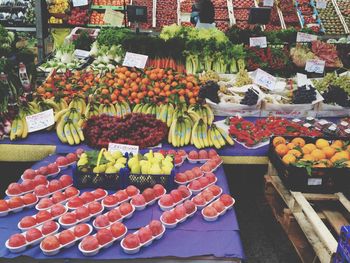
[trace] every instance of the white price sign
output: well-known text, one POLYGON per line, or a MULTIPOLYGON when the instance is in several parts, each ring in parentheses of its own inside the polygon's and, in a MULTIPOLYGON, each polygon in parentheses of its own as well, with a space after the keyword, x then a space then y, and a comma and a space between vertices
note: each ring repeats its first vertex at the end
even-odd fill
POLYGON ((308 84, 308 82, 307 75, 299 73, 297 73, 297 83, 298 87, 300 87, 308 84))
POLYGON ((305 68, 306 71, 311 73, 312 72, 320 74, 323 74, 325 66, 325 61, 321 60, 313 59, 311 60, 307 60, 305 68))
POLYGON ((26 116, 26 120, 28 128, 28 132, 33 132, 47 128, 51 126, 55 123, 54 120, 54 114, 53 109, 51 109, 32 115, 26 116))
POLYGON ((128 153, 132 153, 133 155, 137 155, 139 151, 139 146, 133 145, 121 144, 113 143, 109 143, 108 147, 108 151, 112 153, 116 151, 121 151, 123 154, 128 153))
POLYGON ((74 0, 72 1, 73 7, 85 6, 88 5, 88 0, 74 0))
POLYGON ((326 9, 327 5, 327 0, 317 0, 316 3, 316 8, 319 9, 326 9))
POLYGON ((90 53, 89 51, 78 49, 77 48, 74 52, 75 57, 79 58, 78 59, 82 58, 83 59, 89 57, 90 53))
POLYGON ((296 42, 310 42, 315 41, 317 40, 317 36, 315 35, 299 32, 298 31, 297 36, 296 42))
POLYGON ((124 59, 123 66, 132 67, 134 67, 142 69, 144 68, 148 59, 148 56, 134 53, 128 52, 127 51, 124 59))
POLYGON ((258 85, 262 86, 270 90, 274 90, 277 82, 276 78, 270 74, 260 69, 257 69, 254 74, 255 75, 254 79, 254 83, 258 85))
POLYGON ((250 47, 255 47, 255 46, 263 48, 266 48, 267 46, 267 42, 266 37, 252 37, 249 39, 250 43, 250 47))
POLYGON ((272 7, 274 4, 274 0, 264 0, 263 2, 263 6, 267 6, 272 7))

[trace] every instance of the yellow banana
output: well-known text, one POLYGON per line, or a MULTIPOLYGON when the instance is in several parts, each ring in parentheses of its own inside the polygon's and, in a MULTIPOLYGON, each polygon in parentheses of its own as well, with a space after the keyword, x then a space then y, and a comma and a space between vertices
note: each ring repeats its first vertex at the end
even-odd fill
POLYGON ((233 140, 222 128, 218 127, 216 127, 217 129, 225 140, 225 141, 231 145, 234 145, 234 141, 233 140))
POLYGON ((207 117, 207 122, 210 126, 213 123, 214 119, 214 114, 212 110, 208 104, 204 104, 203 106, 205 111, 206 111, 207 117))
POLYGON ((16 139, 16 135, 18 123, 18 117, 17 117, 13 119, 11 126, 10 136, 10 140, 14 140, 16 139))
POLYGON ((81 126, 78 124, 74 124, 74 126, 80 139, 80 141, 84 141, 85 139, 81 126))
POLYGON ((65 124, 64 127, 64 133, 66 137, 67 141, 69 144, 70 145, 74 145, 75 142, 74 141, 73 136, 70 129, 70 125, 69 125, 70 123, 69 122, 65 124))
POLYGON ((17 128, 15 135, 16 138, 20 138, 22 135, 24 127, 23 123, 23 119, 19 118, 18 117, 17 128))
POLYGON ((80 138, 76 129, 75 128, 75 127, 73 123, 69 123, 69 128, 71 132, 74 142, 74 144, 80 144, 80 138))
POLYGON ((174 107, 170 102, 167 107, 167 119, 166 117, 167 122, 167 126, 170 127, 171 124, 173 119, 174 109, 174 107))
POLYGON ((25 116, 22 118, 23 127, 23 131, 21 136, 23 139, 27 137, 28 135, 28 127, 25 116))
MULTIPOLYGON (((56 128, 56 132, 58 137, 62 143, 67 143, 68 141, 64 131, 64 126, 65 128, 66 122, 65 117, 62 117, 60 121, 58 123, 56 128)), ((66 112, 66 114, 64 116, 68 114, 66 112)))

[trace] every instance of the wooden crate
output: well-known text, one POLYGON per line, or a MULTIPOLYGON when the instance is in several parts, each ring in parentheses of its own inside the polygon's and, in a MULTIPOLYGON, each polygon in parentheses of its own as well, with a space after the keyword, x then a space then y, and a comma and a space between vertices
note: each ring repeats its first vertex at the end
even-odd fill
POLYGON ((313 194, 289 191, 277 175, 276 171, 271 163, 269 163, 268 175, 265 176, 265 196, 277 221, 279 222, 291 241, 302 262, 308 263, 313 262, 330 263, 336 251, 341 226, 350 224, 350 202, 342 193, 328 194, 313 194))

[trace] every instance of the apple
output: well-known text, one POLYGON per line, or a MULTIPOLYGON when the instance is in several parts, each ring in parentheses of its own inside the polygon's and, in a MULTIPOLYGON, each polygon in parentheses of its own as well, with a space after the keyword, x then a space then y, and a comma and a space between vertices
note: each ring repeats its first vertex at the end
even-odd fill
POLYGON ((217 152, 215 151, 217 150, 211 149, 210 149, 208 153, 208 157, 211 159, 216 156, 218 156, 217 152))
POLYGON ((176 190, 172 190, 170 193, 170 194, 172 197, 175 203, 177 203, 182 200, 183 197, 181 192, 180 191, 175 189, 176 190))
POLYGON ((76 188, 71 186, 72 187, 68 187, 65 191, 64 193, 66 194, 67 198, 70 198, 77 195, 79 193, 77 189, 76 188))
POLYGON ((66 208, 61 204, 56 204, 52 206, 50 210, 52 217, 56 217, 61 215, 65 213, 66 212, 66 208))
POLYGON ((46 166, 42 166, 44 167, 40 167, 38 170, 38 174, 44 175, 48 175, 49 174, 48 169, 48 167, 46 166))
POLYGON ((68 175, 62 175, 59 179, 59 180, 61 183, 63 187, 68 187, 66 186, 72 185, 73 181, 72 177, 68 175))
POLYGON ((53 174, 58 172, 59 170, 58 165, 56 163, 52 163, 47 166, 48 170, 48 174, 53 174))
POLYGON ((162 214, 162 218, 165 223, 170 224, 176 223, 176 217, 173 211, 166 211, 162 214))
POLYGON ((60 247, 60 243, 57 237, 55 236, 48 236, 43 240, 41 244, 43 249, 49 251, 51 251, 59 248, 60 247))
POLYGON ((62 189, 62 185, 60 181, 55 179, 51 181, 50 180, 48 188, 51 193, 59 190, 62 189))
POLYGON ((205 176, 209 181, 209 183, 211 183, 215 182, 216 178, 215 174, 211 173, 207 173, 205 176))
POLYGON ((187 212, 186 211, 185 207, 183 205, 179 205, 174 208, 174 213, 177 219, 180 220, 185 217, 187 212))
POLYGON ((221 213, 225 208, 225 206, 223 202, 219 200, 217 201, 215 201, 212 205, 213 209, 214 207, 218 213, 221 213))
POLYGON ((33 193, 28 193, 22 196, 22 200, 26 206, 27 205, 28 205, 36 203, 38 199, 37 198, 33 193))
POLYGON ((181 164, 183 160, 181 156, 179 155, 175 155, 174 160, 174 161, 176 165, 181 164))
POLYGON ((90 213, 88 208, 83 206, 82 206, 80 207, 79 207, 75 210, 76 218, 79 220, 85 219, 85 218, 89 217, 90 213))
POLYGON ((95 201, 95 197, 93 193, 89 192, 84 192, 80 197, 82 201, 86 204, 89 203, 93 201, 95 201))
POLYGON ((206 150, 200 150, 198 154, 199 159, 208 159, 208 154, 206 150))
POLYGON ((37 174, 35 170, 31 169, 26 169, 23 174, 23 179, 34 179, 34 178, 37 174))
POLYGON ((43 209, 51 207, 54 203, 53 202, 50 198, 44 198, 40 200, 38 204, 38 208, 43 209))
POLYGON ((147 203, 148 202, 149 202, 155 199, 156 198, 155 193, 155 191, 151 188, 146 188, 143 192, 142 194, 144 197, 147 203))
POLYGON ((55 192, 52 196, 51 198, 53 202, 53 203, 57 204, 62 202, 63 201, 67 199, 65 198, 67 198, 65 194, 61 192, 55 192))
POLYGON ((122 204, 121 204, 119 208, 120 212, 123 216, 125 216, 132 212, 133 209, 131 205, 129 204, 131 203, 124 203, 122 204))
POLYGON ((18 195, 22 193, 22 189, 20 184, 16 183, 12 183, 8 186, 7 190, 10 195, 18 195))
POLYGON ((138 236, 139 235, 133 234, 128 234, 125 238, 124 240, 123 238, 123 246, 125 246, 125 247, 130 249, 137 248, 140 244, 140 240, 138 236))
POLYGON ((98 202, 94 201, 93 203, 92 201, 89 205, 88 203, 88 207, 90 214, 95 214, 103 210, 103 209, 102 205, 98 202))
POLYGON ((110 195, 106 197, 103 200, 103 204, 107 206, 112 206, 117 204, 118 203, 118 199, 117 197, 113 195, 110 195))
POLYGON ((179 155, 183 157, 187 155, 186 151, 184 150, 180 150, 176 153, 179 155))
POLYGON ((151 231, 153 236, 158 236, 161 232, 162 234, 163 228, 163 226, 161 222, 157 220, 152 220, 149 224, 148 226, 151 231))
POLYGON ((52 233, 56 230, 58 226, 57 225, 54 221, 48 221, 44 223, 41 228, 41 233, 42 231, 43 235, 48 235, 52 233))
POLYGON ((220 196, 219 200, 220 198, 220 200, 225 206, 229 206, 233 204, 233 199, 230 195, 226 194, 222 194, 224 195, 220 196))
POLYGON ((74 227, 74 235, 79 238, 80 237, 81 237, 88 234, 90 230, 89 226, 86 224, 78 224, 78 225, 74 227))
POLYGON ((178 191, 181 192, 182 196, 182 198, 185 198, 191 195, 190 191, 189 190, 186 186, 182 185, 178 187, 178 191))
POLYGON ((33 229, 29 229, 26 233, 26 240, 29 242, 36 240, 42 237, 43 236, 40 230, 39 230, 35 228, 31 228, 33 229))
POLYGON ((208 217, 212 217, 217 216, 218 213, 217 213, 216 209, 211 206, 207 206, 209 207, 205 207, 203 210, 203 214, 208 217))
POLYGON ((110 227, 110 230, 114 238, 117 238, 121 236, 125 233, 126 228, 123 224, 119 222, 117 222, 113 223, 110 227))
POLYGON ((106 229, 101 229, 100 231, 99 229, 96 235, 96 237, 100 245, 104 245, 104 244, 108 243, 113 240, 113 236, 110 230, 106 229))
POLYGON ((168 150, 167 154, 170 155, 176 156, 174 155, 176 155, 176 151, 173 149, 169 149, 171 150, 168 150))
POLYGON ((14 248, 22 246, 26 244, 26 240, 24 236, 25 235, 19 234, 16 234, 12 235, 9 239, 9 243, 8 241, 9 246, 14 248))
POLYGON ((199 168, 204 172, 209 173, 207 172, 211 172, 212 168, 210 166, 210 164, 209 166, 206 162, 204 165, 199 168))
POLYGON ((194 174, 191 170, 187 170, 186 172, 185 170, 185 174, 186 176, 188 181, 190 181, 196 178, 195 172, 194 174))
POLYGON ((153 235, 151 230, 147 227, 141 227, 138 232, 139 233, 137 233, 141 243, 145 243, 151 239, 153 235))
POLYGON ((70 153, 66 155, 67 160, 68 158, 68 163, 70 164, 76 161, 77 161, 78 157, 77 158, 77 154, 73 153, 70 153))
POLYGON ((132 197, 132 204, 136 206, 142 206, 146 204, 146 201, 142 194, 138 194, 138 195, 132 197))
POLYGON ((138 190, 135 186, 131 185, 126 188, 126 193, 127 193, 129 197, 137 195, 139 191, 138 190))
POLYGON ((61 222, 68 225, 73 224, 77 221, 76 214, 72 212, 69 212, 65 214, 61 217, 61 222))
POLYGON ((8 203, 8 207, 12 209, 22 207, 24 204, 23 200, 19 197, 13 197, 9 199, 7 205, 8 203))
POLYGON ((107 216, 105 215, 100 215, 96 217, 95 221, 95 225, 98 227, 107 227, 110 223, 110 222, 107 216))
POLYGON ((114 194, 117 198, 119 201, 120 202, 124 201, 124 200, 128 199, 129 196, 128 195, 126 192, 127 191, 121 190, 119 191, 118 191, 114 194))
POLYGON ((218 196, 220 194, 221 190, 222 189, 218 186, 216 185, 212 185, 208 188, 209 192, 210 190, 214 196, 218 196))
POLYGON ((177 182, 184 183, 188 181, 187 177, 185 173, 178 173, 175 175, 175 179, 177 182))
POLYGON ((164 206, 168 207, 173 205, 174 204, 174 200, 172 196, 170 194, 167 194, 163 195, 160 199, 160 201, 159 201, 162 206, 164 206))
POLYGON ((199 184, 200 182, 201 188, 207 187, 205 186, 208 186, 209 182, 209 179, 205 177, 202 177, 198 179, 199 184))
POLYGON ((220 164, 222 161, 221 157, 218 155, 217 155, 213 157, 212 156, 211 161, 214 161, 216 164, 216 166, 220 164))
POLYGON ((198 159, 198 152, 194 150, 193 150, 189 152, 188 157, 190 159, 194 160, 198 159))
POLYGON ((48 195, 50 192, 48 188, 44 185, 39 185, 35 187, 34 192, 38 197, 39 195, 39 197, 48 195))
POLYGON ((197 180, 192 181, 189 185, 189 188, 192 190, 200 190, 202 187, 201 183, 197 180))
POLYGON ((208 160, 206 163, 211 169, 212 171, 215 167, 216 169, 217 164, 215 160, 208 160))
POLYGON ((104 189, 98 188, 91 193, 94 195, 95 199, 96 200, 101 198, 107 195, 106 194, 106 193, 104 189))
POLYGON ((75 236, 73 232, 70 230, 62 230, 64 231, 60 232, 58 238, 60 243, 63 245, 67 244, 75 240, 75 236))
POLYGON ((108 212, 107 215, 108 218, 110 222, 115 222, 122 218, 122 216, 118 208, 116 209, 114 209, 108 212))
POLYGON ((197 178, 201 177, 203 173, 199 167, 195 167, 191 170, 193 174, 194 172, 195 178, 197 178))
POLYGON ((36 175, 33 180, 34 184, 37 185, 47 185, 47 181, 48 182, 46 177, 42 175, 36 175))
POLYGON ((84 201, 79 197, 74 197, 68 201, 68 206, 72 208, 76 208, 84 205, 84 201))
POLYGON ((193 202, 198 206, 201 206, 206 204, 206 200, 200 195, 198 195, 193 198, 193 202))
POLYGON ((9 208, 7 202, 4 200, 0 200, 0 212, 3 212, 9 210, 9 208))
POLYGON ((35 218, 31 216, 26 216, 22 218, 20 222, 20 226, 23 228, 29 228, 35 226, 37 223, 35 218))
POLYGON ((214 196, 212 192, 208 190, 204 190, 201 194, 202 197, 208 202, 214 198, 214 196))
POLYGON ((62 156, 61 156, 57 158, 56 161, 57 165, 60 166, 65 166, 69 163, 67 158, 62 156))
POLYGON ((189 200, 186 200, 183 205, 185 209, 187 214, 190 214, 194 212, 195 210, 195 203, 189 200))
POLYGON ((46 210, 41 210, 43 211, 40 211, 36 214, 35 219, 38 224, 46 221, 50 220, 52 217, 51 213, 46 210))
POLYGON ((155 193, 155 196, 158 197, 164 194, 166 191, 163 185, 159 184, 157 184, 153 186, 153 189, 155 193))
POLYGON ((99 247, 99 243, 96 237, 92 236, 88 236, 84 238, 81 243, 81 248, 86 251, 92 251, 98 248, 99 247))

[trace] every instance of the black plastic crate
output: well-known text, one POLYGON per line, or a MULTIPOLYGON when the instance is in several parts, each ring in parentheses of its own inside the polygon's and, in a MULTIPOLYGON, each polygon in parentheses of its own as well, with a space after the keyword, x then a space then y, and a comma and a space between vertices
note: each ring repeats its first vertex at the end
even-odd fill
MULTIPOLYGON (((311 168, 311 174, 309 174, 306 168, 301 167, 297 167, 293 165, 286 165, 275 151, 272 142, 274 138, 273 136, 270 141, 269 152, 269 157, 271 162, 277 170, 278 175, 289 190, 296 191, 314 193, 328 193, 343 192, 347 194, 350 192, 350 168, 311 168)), ((336 138, 314 137, 307 137, 297 136, 304 139, 306 143, 314 143, 317 139, 336 140, 338 139, 343 140, 347 140, 344 138, 336 138)), ((294 137, 284 136, 285 140, 291 141, 294 137)))

